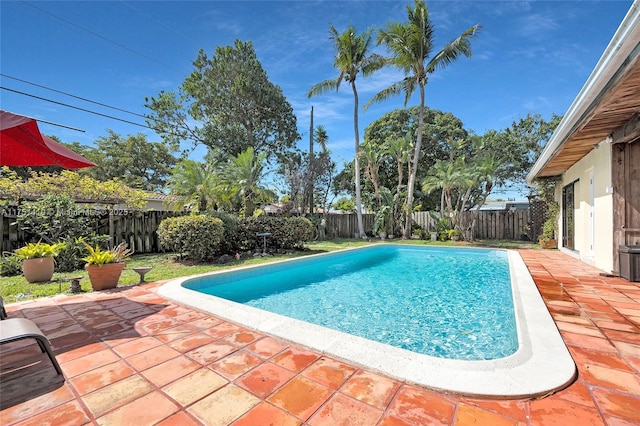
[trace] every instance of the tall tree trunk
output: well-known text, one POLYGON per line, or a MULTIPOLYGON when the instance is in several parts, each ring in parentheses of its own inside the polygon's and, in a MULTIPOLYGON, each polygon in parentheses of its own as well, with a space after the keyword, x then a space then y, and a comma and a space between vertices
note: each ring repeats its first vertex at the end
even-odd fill
POLYGON ((360 171, 359 139, 358 116, 358 95, 355 84, 355 81, 352 81, 351 84, 354 95, 354 121, 355 143, 355 159, 354 164, 356 200, 356 210, 359 234, 360 238, 366 239, 366 235, 364 229, 362 214, 361 192, 360 171))
POLYGON ((421 146, 423 133, 424 111, 425 96, 424 83, 419 82, 420 90, 420 99, 419 118, 416 142, 413 158, 410 162, 412 163, 412 167, 408 179, 406 203, 404 207, 406 216, 405 221, 405 226, 403 230, 403 239, 409 239, 411 235, 414 192, 416 177, 421 150, 421 146))
MULTIPOLYGON (((314 143, 313 112, 313 106, 311 107, 310 124, 310 135, 309 158, 309 166, 313 171, 313 164, 315 160, 314 153, 314 143)), ((313 192, 314 190, 314 182, 309 182, 309 213, 313 216, 314 202, 313 192)))

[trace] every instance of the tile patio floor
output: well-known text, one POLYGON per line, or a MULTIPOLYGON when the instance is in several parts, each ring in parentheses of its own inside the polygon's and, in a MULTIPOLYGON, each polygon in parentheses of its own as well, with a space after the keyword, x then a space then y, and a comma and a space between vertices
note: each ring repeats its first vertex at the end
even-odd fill
POLYGON ((405 384, 243 328, 212 316, 176 304, 156 295, 157 283, 75 296, 61 296, 7 306, 10 317, 24 316, 35 321, 50 339, 66 377, 63 383, 34 342, 22 341, 0 347, 0 425, 186 425, 374 425, 385 426, 442 424, 449 425, 640 425, 640 285, 617 278, 603 278, 597 270, 557 251, 521 250, 522 255, 579 369, 578 380, 566 389, 540 400, 491 401, 452 396, 405 384))

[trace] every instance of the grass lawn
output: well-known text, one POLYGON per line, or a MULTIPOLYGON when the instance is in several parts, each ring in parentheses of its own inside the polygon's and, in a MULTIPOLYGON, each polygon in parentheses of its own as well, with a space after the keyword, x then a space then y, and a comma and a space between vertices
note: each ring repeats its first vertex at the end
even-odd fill
MULTIPOLYGON (((175 255, 170 253, 156 254, 142 254, 133 256, 126 261, 127 265, 120 278, 119 287, 137 284, 140 276, 130 268, 138 266, 150 266, 154 268, 144 277, 148 282, 168 279, 262 263, 327 252, 370 244, 366 241, 353 239, 335 239, 337 240, 315 241, 304 244, 309 250, 296 252, 286 255, 281 255, 237 261, 224 264, 206 263, 195 264, 177 261, 175 255)), ((69 295, 70 277, 83 277, 80 281, 81 286, 84 291, 93 291, 86 271, 80 270, 68 273, 54 273, 52 282, 42 283, 28 283, 22 275, 2 278, 0 286, 0 294, 3 298, 5 304, 64 293, 69 295)), ((404 241, 397 239, 388 241, 393 242, 420 245, 451 246, 478 246, 513 249, 518 248, 531 248, 535 245, 516 241, 499 241, 487 240, 470 243, 466 242, 433 242, 421 240, 404 241)))

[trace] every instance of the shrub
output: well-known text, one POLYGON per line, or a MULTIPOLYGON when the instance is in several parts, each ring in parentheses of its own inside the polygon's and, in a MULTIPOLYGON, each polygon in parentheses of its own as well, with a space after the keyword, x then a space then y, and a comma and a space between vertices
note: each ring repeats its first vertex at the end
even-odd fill
POLYGON ((22 273, 22 261, 19 257, 14 254, 10 253, 6 253, 2 256, 0 256, 0 276, 11 276, 18 275, 22 273))
POLYGON ((177 217, 167 218, 162 221, 158 228, 158 234, 160 242, 164 247, 177 253, 187 259, 198 261, 202 261, 211 260, 220 249, 220 245, 224 232, 224 228, 222 220, 214 217, 203 215, 190 215, 177 217))
POLYGON ((238 217, 232 214, 216 211, 208 213, 212 217, 220 219, 222 222, 224 230, 219 250, 220 253, 233 253, 241 249, 240 248, 238 233, 239 232, 238 221, 238 217))
POLYGON ((77 206, 74 200, 66 195, 47 194, 35 202, 25 202, 20 205, 19 214, 16 219, 16 223, 21 229, 35 237, 34 240, 41 240, 48 243, 63 241, 70 237, 76 238, 83 235, 87 235, 92 232, 91 223, 91 218, 82 214, 83 210, 77 206))
POLYGON ((267 238, 268 247, 272 248, 281 249, 298 249, 303 248, 304 242, 312 239, 314 230, 314 226, 309 219, 302 217, 263 216, 255 218, 241 218, 239 221, 239 229, 238 236, 243 248, 248 250, 260 248, 263 240, 255 235, 258 233, 268 233, 272 234, 267 238))
POLYGON ((99 235, 92 232, 91 234, 85 237, 68 237, 64 242, 66 246, 63 250, 61 250, 56 260, 56 267, 59 272, 69 272, 81 269, 83 268, 86 262, 83 258, 89 255, 89 251, 83 243, 85 242, 91 246, 104 245, 109 239, 108 235, 99 235))
POLYGON ((92 224, 92 218, 89 214, 94 210, 83 208, 67 195, 57 194, 47 194, 35 202, 26 202, 21 204, 16 223, 35 240, 40 240, 51 243, 61 241, 67 246, 61 250, 56 260, 57 271, 68 272, 83 268, 85 262, 81 259, 89 254, 81 241, 85 241, 93 246, 106 241, 108 236, 95 234, 92 224))

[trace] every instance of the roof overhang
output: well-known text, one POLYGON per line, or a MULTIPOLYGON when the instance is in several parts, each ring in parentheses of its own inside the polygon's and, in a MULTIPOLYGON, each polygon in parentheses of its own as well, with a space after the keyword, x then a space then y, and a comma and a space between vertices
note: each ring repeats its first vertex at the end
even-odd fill
POLYGON ((640 0, 635 0, 593 71, 547 143, 540 156, 527 176, 527 181, 530 185, 535 178, 561 175, 603 141, 612 141, 611 136, 616 130, 624 129, 625 124, 637 121, 640 113, 640 0))

